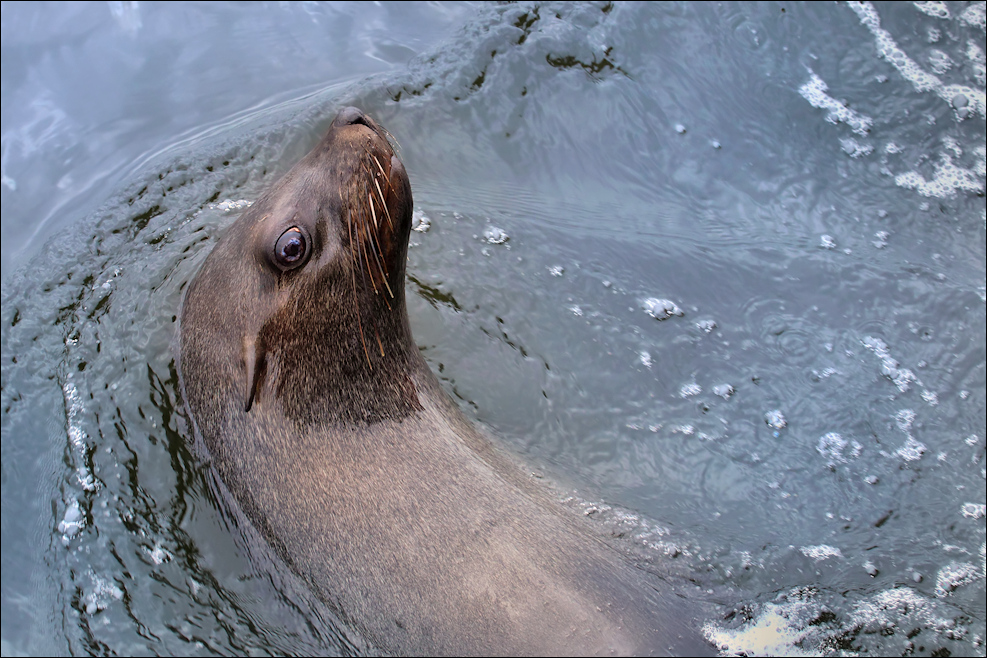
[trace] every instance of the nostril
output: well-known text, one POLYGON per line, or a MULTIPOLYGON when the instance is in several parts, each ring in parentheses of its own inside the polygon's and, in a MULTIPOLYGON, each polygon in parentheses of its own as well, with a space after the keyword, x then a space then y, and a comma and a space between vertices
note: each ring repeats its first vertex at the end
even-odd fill
POLYGON ((354 107, 347 107, 340 110, 334 122, 337 126, 358 124, 365 125, 369 127, 367 118, 362 111, 354 107))

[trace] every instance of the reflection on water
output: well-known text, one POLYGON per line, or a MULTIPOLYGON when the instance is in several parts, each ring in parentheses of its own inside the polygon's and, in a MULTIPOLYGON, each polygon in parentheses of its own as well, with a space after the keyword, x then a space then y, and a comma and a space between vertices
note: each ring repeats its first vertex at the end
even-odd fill
POLYGON ((71 7, 56 17, 4 5, 2 411, 3 653, 347 653, 373 651, 220 505, 208 460, 192 442, 177 387, 171 347, 182 291, 226 225, 320 136, 338 106, 354 103, 380 120, 398 140, 418 202, 409 263, 410 313, 416 341, 460 406, 555 483, 559 503, 623 537, 629 554, 692 586, 708 612, 706 636, 729 653, 985 654, 985 142, 984 3, 723 6, 530 3, 485 8, 380 6, 370 10, 308 5, 240 8, 112 3, 71 7))

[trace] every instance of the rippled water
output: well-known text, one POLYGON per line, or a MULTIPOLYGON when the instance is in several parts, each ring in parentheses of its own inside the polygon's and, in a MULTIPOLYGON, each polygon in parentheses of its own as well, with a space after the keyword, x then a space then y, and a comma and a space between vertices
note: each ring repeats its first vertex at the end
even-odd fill
POLYGON ((205 460, 192 443, 176 387, 172 343, 181 292, 225 227, 322 135, 337 108, 351 103, 373 115, 396 137, 413 184, 419 223, 409 251, 409 308, 416 341, 452 396, 502 443, 556 483, 560 503, 623 531, 629 554, 671 565, 707 612, 705 633, 724 652, 984 655, 985 625, 985 142, 984 3, 695 5, 521 3, 507 6, 160 5, 111 3, 56 7, 3 6, 2 653, 344 653, 373 651, 221 507, 205 460))

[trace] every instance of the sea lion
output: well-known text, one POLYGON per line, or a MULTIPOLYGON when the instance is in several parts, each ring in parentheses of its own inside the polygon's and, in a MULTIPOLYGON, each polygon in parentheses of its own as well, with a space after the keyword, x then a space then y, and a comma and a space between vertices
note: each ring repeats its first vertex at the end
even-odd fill
POLYGON ((647 577, 560 507, 466 419, 441 388, 413 341, 406 310, 404 280, 413 204, 409 178, 381 126, 355 108, 340 110, 323 140, 241 216, 216 245, 187 289, 180 320, 180 371, 185 403, 222 481, 247 516, 279 554, 322 598, 380 648, 401 654, 696 654, 710 652, 678 597, 657 591, 647 577))

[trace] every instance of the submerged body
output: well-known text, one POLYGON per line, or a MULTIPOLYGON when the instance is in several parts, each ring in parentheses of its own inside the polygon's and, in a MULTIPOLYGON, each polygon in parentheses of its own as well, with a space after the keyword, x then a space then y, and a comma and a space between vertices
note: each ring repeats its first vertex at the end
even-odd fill
POLYGON ((379 126, 354 108, 341 110, 323 141, 230 227, 188 288, 182 315, 180 366, 186 403, 221 479, 249 519, 315 592, 382 649, 404 654, 691 654, 710 652, 678 598, 654 589, 654 578, 637 570, 611 547, 592 536, 504 457, 466 420, 438 384, 411 338, 403 286, 413 200, 407 175, 379 126))

